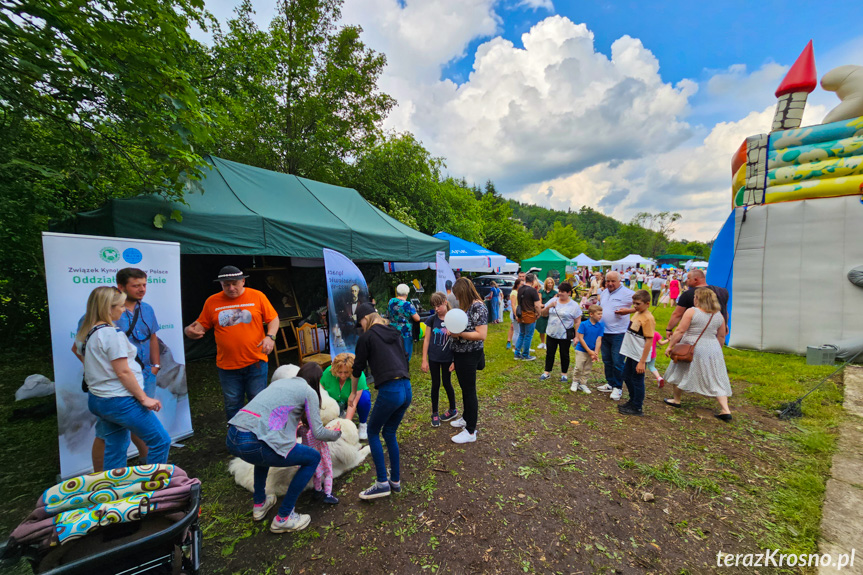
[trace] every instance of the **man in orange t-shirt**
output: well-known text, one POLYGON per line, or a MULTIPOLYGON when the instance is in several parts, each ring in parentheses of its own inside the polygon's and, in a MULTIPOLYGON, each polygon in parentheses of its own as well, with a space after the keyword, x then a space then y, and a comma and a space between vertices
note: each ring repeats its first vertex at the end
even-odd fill
POLYGON ((184 333, 191 339, 201 339, 209 329, 214 328, 217 347, 217 363, 227 419, 231 419, 245 404, 266 388, 268 372, 268 355, 273 350, 279 325, 277 313, 264 294, 257 290, 244 287, 246 275, 235 266, 224 266, 215 281, 221 284, 222 291, 208 298, 198 319, 184 329, 184 333), (267 334, 262 326, 267 323, 267 334))

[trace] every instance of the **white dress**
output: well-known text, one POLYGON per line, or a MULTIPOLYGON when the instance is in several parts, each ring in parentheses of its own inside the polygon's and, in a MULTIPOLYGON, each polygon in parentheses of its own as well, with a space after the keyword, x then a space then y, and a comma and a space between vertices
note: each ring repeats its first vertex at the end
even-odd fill
POLYGON ((667 382, 677 386, 684 391, 711 397, 722 396, 731 396, 732 392, 721 346, 715 335, 723 324, 722 314, 718 313, 711 315, 695 307, 695 313, 689 326, 680 343, 694 344, 709 320, 709 324, 695 347, 693 361, 689 363, 671 363, 663 376, 667 382))

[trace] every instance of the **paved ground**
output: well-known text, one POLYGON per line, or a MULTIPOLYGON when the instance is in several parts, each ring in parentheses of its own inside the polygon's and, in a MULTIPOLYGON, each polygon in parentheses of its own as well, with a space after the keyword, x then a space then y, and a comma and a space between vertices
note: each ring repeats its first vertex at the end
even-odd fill
POLYGON ((832 462, 831 477, 827 483, 823 510, 821 540, 819 547, 820 552, 834 555, 855 551, 854 564, 841 570, 834 566, 820 567, 819 575, 831 575, 835 573, 852 574, 863 574, 863 498, 863 367, 848 366, 844 374, 845 393, 844 406, 848 415, 840 426, 840 436, 837 450, 832 462))

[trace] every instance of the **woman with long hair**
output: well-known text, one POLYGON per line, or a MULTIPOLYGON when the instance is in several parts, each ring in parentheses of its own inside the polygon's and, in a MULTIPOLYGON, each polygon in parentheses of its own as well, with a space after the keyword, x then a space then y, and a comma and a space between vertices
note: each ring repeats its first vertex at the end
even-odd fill
POLYGON ((684 391, 698 394, 709 397, 715 397, 720 407, 720 413, 714 416, 721 420, 730 423, 732 417, 728 404, 728 399, 732 392, 722 349, 725 337, 726 327, 717 296, 709 287, 698 287, 694 295, 694 307, 686 311, 676 329, 669 339, 666 355, 670 355, 671 351, 676 344, 683 343, 694 345, 693 359, 691 363, 675 362, 670 364, 665 374, 665 380, 673 385, 673 399, 664 399, 665 403, 674 407, 680 407, 684 391))
POLYGON ((484 367, 484 341, 487 336, 488 311, 472 282, 465 278, 460 278, 453 287, 453 292, 458 300, 460 309, 467 313, 468 323, 464 331, 457 334, 449 333, 456 373, 462 393, 463 401, 463 417, 451 422, 452 427, 464 427, 462 431, 452 438, 453 442, 461 444, 476 441, 476 429, 478 417, 478 402, 476 384, 476 371, 484 367))
POLYGON ((368 422, 368 442, 376 472, 376 483, 358 495, 365 500, 389 496, 391 492, 400 492, 400 458, 397 437, 397 430, 412 400, 412 391, 408 363, 400 333, 378 314, 377 310, 370 303, 364 303, 357 307, 356 313, 358 325, 362 331, 356 345, 356 355, 352 372, 352 390, 348 402, 353 407, 359 400, 357 389, 359 378, 368 364, 371 369, 377 394, 368 422), (389 478, 381 440, 381 434, 386 443, 390 464, 389 478))
POLYGON ((321 370, 303 366, 297 377, 276 380, 259 393, 229 421, 226 445, 230 453, 254 466, 253 520, 258 521, 265 519, 268 511, 276 504, 276 495, 264 492, 270 467, 299 467, 290 484, 270 528, 274 534, 302 530, 309 525, 311 516, 295 512, 295 504, 302 491, 315 474, 321 460, 321 454, 312 447, 297 443, 297 429, 304 416, 314 438, 323 441, 336 441, 342 432, 325 428, 320 417, 321 398, 319 388, 321 370))
POLYGON ((138 436, 149 447, 143 463, 150 464, 167 463, 171 438, 153 412, 161 410, 161 402, 146 395, 143 388, 142 366, 136 361, 137 350, 114 324, 123 315, 126 296, 116 288, 104 286, 95 288, 88 297, 87 309, 76 336, 76 345, 84 363, 84 379, 88 387, 88 408, 97 418, 97 435, 105 440, 104 466, 106 470, 126 467, 126 453, 131 440, 130 432, 138 436))
MULTIPOLYGON (((558 295, 553 278, 548 277, 539 291, 542 305, 545 306, 550 300, 558 295)), ((540 343, 536 349, 547 349, 546 338, 546 332, 549 319, 547 315, 540 315, 536 321, 536 329, 539 334, 540 343)))

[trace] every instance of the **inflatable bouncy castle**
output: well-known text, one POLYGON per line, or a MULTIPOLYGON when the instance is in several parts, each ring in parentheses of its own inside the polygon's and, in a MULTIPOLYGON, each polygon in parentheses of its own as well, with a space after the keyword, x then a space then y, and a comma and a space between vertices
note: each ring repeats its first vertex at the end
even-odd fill
POLYGON ((771 133, 748 136, 732 159, 732 212, 714 242, 708 269, 708 284, 726 287, 729 292, 729 346, 787 353, 805 353, 807 347, 863 338, 863 143, 863 66, 842 66, 826 73, 821 82, 822 89, 836 92, 842 102, 825 117, 823 124, 800 127, 808 94, 818 87, 811 41, 776 91, 778 102, 771 133))

